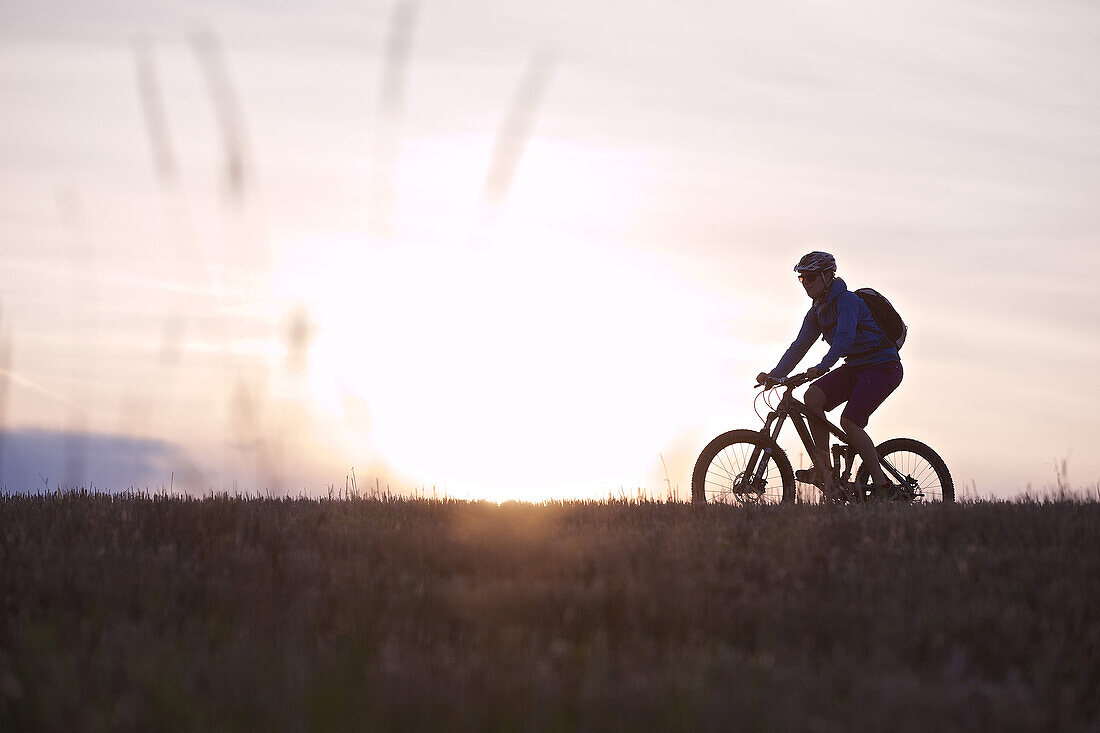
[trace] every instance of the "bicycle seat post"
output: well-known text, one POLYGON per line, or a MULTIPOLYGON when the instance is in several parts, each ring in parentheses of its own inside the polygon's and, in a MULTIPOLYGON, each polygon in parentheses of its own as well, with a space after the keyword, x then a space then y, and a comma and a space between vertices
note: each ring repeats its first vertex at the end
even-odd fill
POLYGON ((832 445, 832 455, 835 471, 839 475, 843 469, 842 458, 845 454, 848 447, 840 443, 832 445))

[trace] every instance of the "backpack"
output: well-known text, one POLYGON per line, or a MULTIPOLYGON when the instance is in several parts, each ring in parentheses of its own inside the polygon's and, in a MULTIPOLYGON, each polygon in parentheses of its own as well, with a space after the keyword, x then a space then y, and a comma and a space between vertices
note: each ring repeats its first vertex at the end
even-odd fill
POLYGON ((897 349, 901 349, 907 337, 907 326, 889 300, 872 288, 861 288, 854 291, 868 306, 874 319, 889 340, 897 349))

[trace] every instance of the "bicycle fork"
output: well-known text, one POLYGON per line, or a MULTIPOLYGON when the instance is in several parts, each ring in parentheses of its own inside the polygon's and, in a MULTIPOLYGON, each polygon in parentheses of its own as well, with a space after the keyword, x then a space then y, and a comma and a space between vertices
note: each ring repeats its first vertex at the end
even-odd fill
MULTIPOLYGON (((765 485, 765 474, 767 470, 767 463, 773 452, 772 448, 762 448, 756 445, 751 453, 745 469, 745 479, 751 472, 752 477, 747 485, 751 487, 761 487, 765 485)), ((777 415, 774 411, 768 417, 761 431, 762 435, 771 439, 777 445, 778 436, 783 423, 787 416, 785 413, 777 415), (770 427, 775 420, 775 428, 770 427)))

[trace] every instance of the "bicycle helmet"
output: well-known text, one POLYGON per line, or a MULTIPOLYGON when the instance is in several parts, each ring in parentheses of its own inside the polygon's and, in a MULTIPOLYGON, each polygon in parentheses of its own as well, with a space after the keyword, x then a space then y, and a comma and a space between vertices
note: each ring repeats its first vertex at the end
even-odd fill
POLYGON ((828 253, 819 251, 813 251, 803 256, 795 266, 794 271, 798 273, 813 273, 836 270, 836 262, 834 256, 828 253))

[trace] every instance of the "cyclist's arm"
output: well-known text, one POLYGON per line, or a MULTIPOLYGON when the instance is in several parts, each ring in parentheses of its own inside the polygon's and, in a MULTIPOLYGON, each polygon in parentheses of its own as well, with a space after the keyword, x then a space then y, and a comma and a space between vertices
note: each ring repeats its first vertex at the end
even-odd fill
POLYGON ((835 336, 828 352, 817 367, 824 372, 831 369, 841 357, 845 355, 851 347, 856 336, 858 315, 859 313, 857 301, 859 296, 850 292, 843 295, 837 299, 837 324, 835 336))
POLYGON ((780 360, 778 364, 767 376, 779 379, 786 377, 794 367, 798 364, 821 335, 820 329, 812 307, 807 313, 797 337, 780 360))

